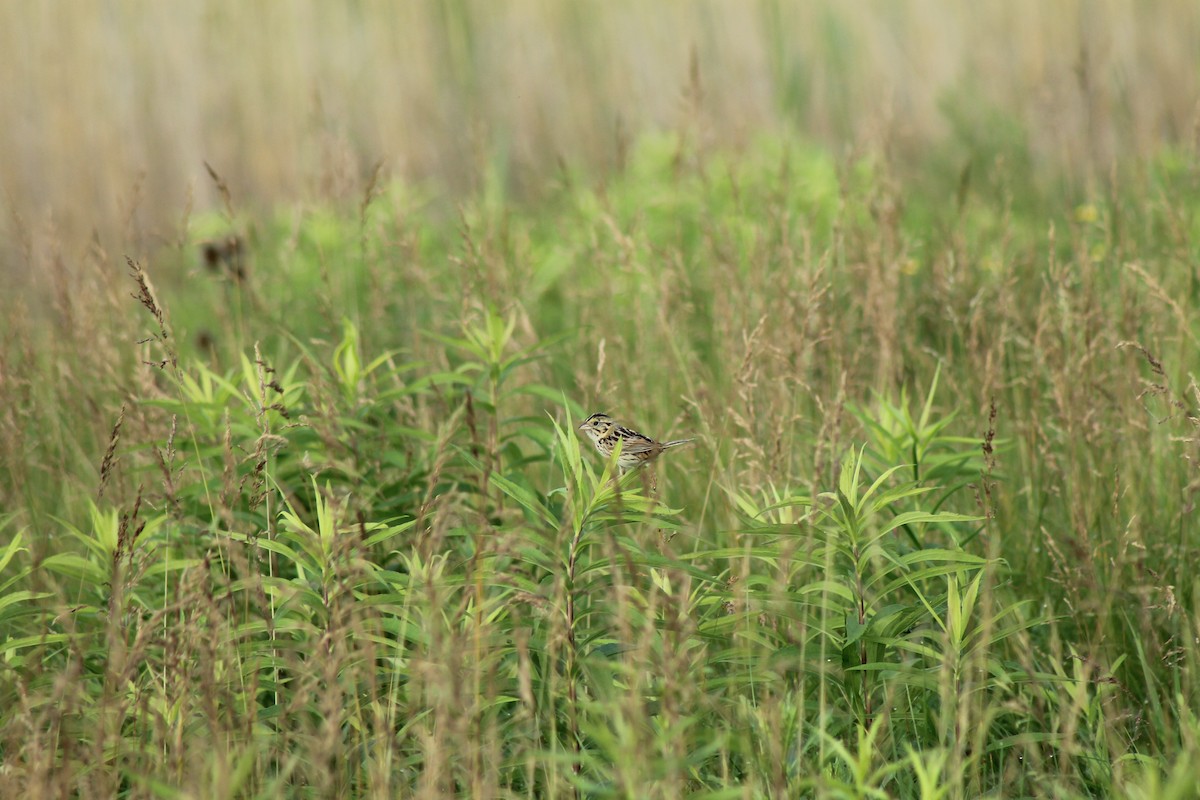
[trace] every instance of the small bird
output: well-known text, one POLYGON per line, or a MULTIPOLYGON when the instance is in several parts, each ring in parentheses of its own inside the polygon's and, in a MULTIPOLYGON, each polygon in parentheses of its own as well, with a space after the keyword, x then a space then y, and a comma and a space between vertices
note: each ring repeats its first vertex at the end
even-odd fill
POLYGON ((622 442, 618 465, 622 474, 633 468, 651 461, 667 449, 693 442, 694 438, 662 442, 657 442, 638 432, 619 425, 609 415, 602 413, 594 413, 577 427, 588 436, 599 453, 606 458, 610 457, 618 442, 622 442))

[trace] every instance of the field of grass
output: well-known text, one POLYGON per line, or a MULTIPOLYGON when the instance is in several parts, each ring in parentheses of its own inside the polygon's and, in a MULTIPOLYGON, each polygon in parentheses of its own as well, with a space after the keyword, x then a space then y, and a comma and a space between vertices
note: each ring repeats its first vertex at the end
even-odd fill
POLYGON ((526 198, 544 195, 562 163, 602 170, 618 168, 642 131, 687 129, 704 145, 742 146, 760 131, 792 126, 841 157, 844 150, 887 150, 908 170, 935 154, 954 153, 957 164, 1000 141, 1034 162, 1042 182, 1062 171, 1085 181, 1106 176, 1113 161, 1157 156, 1163 141, 1188 142, 1195 137, 1200 78, 1200 5, 1192 0, 856 0, 683 0, 647 3, 634 0, 354 0, 293 0, 285 5, 216 0, 181 5, 140 0, 0 4, 0 279, 29 247, 37 266, 54 261, 54 242, 98 239, 110 250, 149 252, 190 208, 209 209, 221 201, 203 166, 213 164, 242 202, 260 207, 332 198, 351 202, 380 158, 399 179, 436 182, 453 196, 480 190, 490 169, 526 198))
POLYGON ((545 202, 517 204, 490 182, 449 215, 413 184, 368 183, 357 201, 251 215, 229 194, 221 212, 190 216, 178 241, 139 261, 94 246, 42 316, 11 311, 0 354, 0 710, 0 795, 39 797, 1192 797, 1200 784, 1200 665, 1193 566, 1197 561, 1196 264, 1200 201, 1193 156, 1164 156, 1136 171, 1116 173, 1103 196, 1033 194, 1002 158, 946 183, 901 181, 884 157, 835 158, 794 135, 763 136, 737 151, 701 151, 684 135, 639 138, 624 168, 600 183, 566 172, 545 202), (606 410, 655 436, 700 439, 621 479, 573 431, 594 410, 606 410))
POLYGON ((1200 796, 1200 530, 1200 318, 1199 6, 1189 0, 796 3, 422 2, 165 4, 0 4, 0 570, 0 797, 163 798, 1189 798, 1200 796), (658 438, 698 440, 622 477, 575 430, 595 410, 658 438))

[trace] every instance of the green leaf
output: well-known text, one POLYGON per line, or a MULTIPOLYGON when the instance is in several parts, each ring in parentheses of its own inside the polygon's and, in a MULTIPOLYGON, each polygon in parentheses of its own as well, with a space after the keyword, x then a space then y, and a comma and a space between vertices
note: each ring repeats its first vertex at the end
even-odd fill
POLYGON ((0 613, 10 606, 20 603, 34 601, 53 596, 52 592, 35 592, 28 590, 19 590, 6 593, 0 597, 0 613))
POLYGON ((865 634, 869 627, 868 623, 859 622, 857 612, 851 611, 846 613, 845 617, 846 637, 845 644, 850 645, 855 643, 865 634))
MULTIPOLYGON (((10 541, 0 551, 0 574, 2 574, 14 557, 20 552, 27 552, 27 550, 21 546, 24 530, 18 530, 10 541)), ((0 520, 0 528, 1 530, 11 517, 0 520)))
POLYGON ((109 572, 90 560, 82 557, 75 553, 65 552, 53 555, 45 559, 42 563, 42 567, 51 571, 80 581, 94 587, 102 587, 109 580, 109 572))
POLYGON ((496 473, 491 473, 490 480, 508 496, 534 515, 540 521, 549 528, 557 528, 559 523, 554 513, 539 500, 531 491, 496 473))

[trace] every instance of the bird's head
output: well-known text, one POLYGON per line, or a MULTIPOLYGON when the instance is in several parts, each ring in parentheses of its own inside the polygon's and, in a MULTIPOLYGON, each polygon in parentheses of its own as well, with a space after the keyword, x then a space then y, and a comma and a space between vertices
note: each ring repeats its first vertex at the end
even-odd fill
POLYGON ((594 413, 578 426, 578 429, 584 433, 594 442, 605 437, 609 434, 615 425, 614 420, 606 414, 602 413, 594 413))

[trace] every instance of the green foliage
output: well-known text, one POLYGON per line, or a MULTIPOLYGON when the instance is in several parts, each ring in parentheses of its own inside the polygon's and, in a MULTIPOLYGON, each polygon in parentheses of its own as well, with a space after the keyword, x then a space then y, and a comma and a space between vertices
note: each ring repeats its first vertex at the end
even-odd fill
MULTIPOLYGON (((164 256, 161 287, 136 285, 141 315, 25 360, 3 354, 15 378, 0 386, 6 452, 32 455, 0 461, 6 515, 0 518, 0 784, 8 793, 63 792, 89 796, 863 797, 1186 796, 1195 788, 1200 676, 1193 624, 1195 389, 1186 370, 1197 340, 1186 306, 1172 299, 1194 282, 1171 266, 1188 250, 1191 207, 1156 212, 1128 200, 1077 204, 1051 220, 971 194, 959 208, 941 209, 933 193, 904 200, 882 159, 836 160, 791 137, 758 140, 741 153, 702 153, 687 135, 659 135, 634 146, 625 173, 603 187, 564 186, 552 207, 509 206, 496 178, 452 221, 419 212, 423 196, 407 186, 386 187, 349 215, 330 208, 253 223, 224 214, 193 223, 205 240, 244 236, 245 274, 202 275, 164 256), (577 420, 602 409, 659 438, 699 438, 624 476, 576 437, 577 420)), ((1183 167, 1165 155, 1152 180, 1178 187, 1183 167)))

